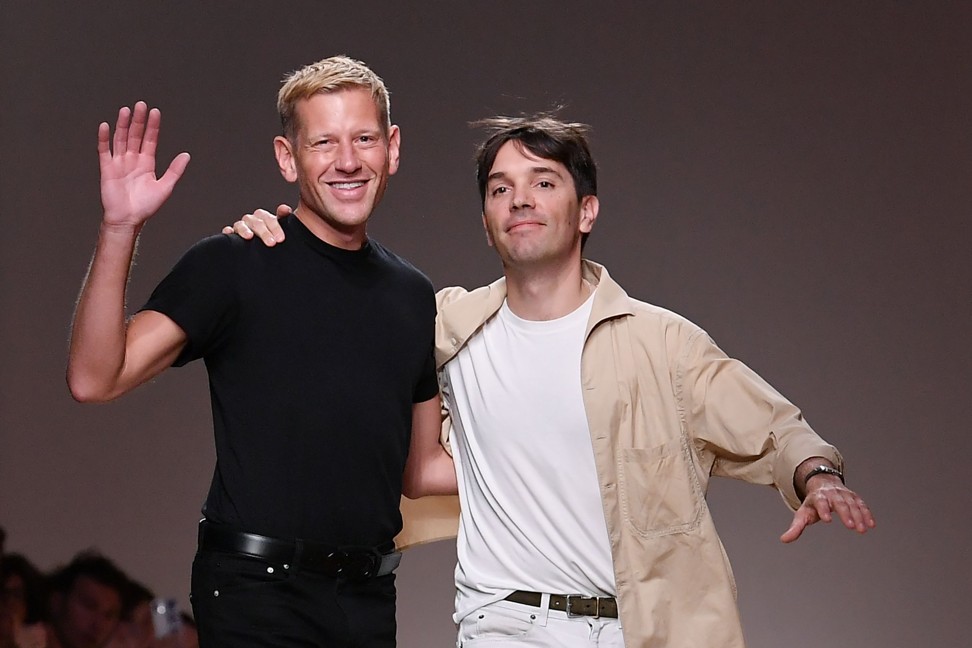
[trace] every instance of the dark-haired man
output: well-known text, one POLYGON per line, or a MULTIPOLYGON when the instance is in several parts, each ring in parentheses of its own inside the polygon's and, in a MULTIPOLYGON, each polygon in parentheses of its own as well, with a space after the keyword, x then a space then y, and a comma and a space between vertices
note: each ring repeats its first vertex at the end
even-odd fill
MULTIPOLYGON (((805 423, 798 409, 743 364, 726 356, 702 329, 670 311, 630 298, 600 265, 581 259, 582 245, 598 217, 596 170, 582 125, 542 117, 485 120, 492 133, 479 150, 477 173, 487 239, 502 261, 504 278, 474 291, 451 287, 438 293, 437 362, 444 401, 451 414, 451 438, 462 505, 459 525, 456 614, 461 646, 488 639, 503 645, 556 646, 713 646, 739 648, 743 643, 731 572, 704 498, 711 474, 775 486, 796 513, 782 540, 795 541, 808 524, 838 516, 848 528, 864 533, 875 523, 863 500, 843 485, 841 457, 805 423)), ((279 225, 265 212, 236 226, 245 236, 250 228, 268 242, 279 225)), ((411 536, 407 519, 405 537, 412 542, 442 534, 421 527, 411 536)))

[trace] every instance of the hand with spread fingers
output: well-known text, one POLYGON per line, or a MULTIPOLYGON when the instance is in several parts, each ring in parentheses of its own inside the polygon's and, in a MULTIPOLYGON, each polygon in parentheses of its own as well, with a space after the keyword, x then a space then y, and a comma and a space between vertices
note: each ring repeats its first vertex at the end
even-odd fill
POLYGON ((266 245, 270 247, 284 240, 285 235, 277 219, 285 217, 293 213, 292 208, 285 204, 280 204, 276 209, 276 215, 262 209, 257 210, 251 214, 246 214, 232 225, 223 228, 222 233, 227 234, 236 234, 247 240, 252 239, 255 235, 266 245))
POLYGON ((796 484, 802 484, 805 495, 802 504, 795 513, 790 527, 781 535, 780 540, 786 544, 798 539, 807 527, 819 521, 830 523, 835 514, 847 528, 862 534, 876 527, 876 522, 870 509, 861 497, 844 485, 842 475, 828 463, 814 458, 807 460, 797 468, 794 480, 796 484))
POLYGON ((105 225, 140 228, 148 218, 152 216, 169 197, 188 164, 191 156, 185 152, 177 154, 161 178, 156 178, 156 154, 162 113, 156 108, 149 110, 145 102, 138 101, 132 110, 125 106, 119 110, 113 137, 108 122, 101 123, 98 132, 98 150, 101 174, 101 190, 105 225))

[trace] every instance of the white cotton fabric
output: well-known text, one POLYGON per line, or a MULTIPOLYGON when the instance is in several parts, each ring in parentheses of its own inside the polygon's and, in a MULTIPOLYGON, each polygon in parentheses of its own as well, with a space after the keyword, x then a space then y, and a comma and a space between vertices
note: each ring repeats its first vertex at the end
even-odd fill
POLYGON ((612 561, 580 380, 580 363, 585 331, 593 303, 593 296, 568 316, 549 321, 528 321, 515 316, 506 303, 445 367, 450 388, 447 403, 452 412, 457 474, 462 498, 458 546, 456 622, 482 606, 501 599, 514 590, 605 596, 615 596, 612 561))

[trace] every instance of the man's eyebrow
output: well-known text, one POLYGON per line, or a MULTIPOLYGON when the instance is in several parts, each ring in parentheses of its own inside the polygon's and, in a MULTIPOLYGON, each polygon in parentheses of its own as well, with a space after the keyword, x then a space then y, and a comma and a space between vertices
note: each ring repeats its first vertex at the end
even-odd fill
MULTIPOLYGON (((340 138, 339 134, 333 130, 327 129, 321 129, 316 131, 305 131, 305 135, 308 140, 315 140, 324 138, 331 139, 340 138)), ((363 127, 350 132, 353 137, 364 135, 377 135, 380 137, 384 135, 384 132, 380 126, 376 127, 363 127)))
MULTIPOLYGON (((531 174, 539 174, 550 173, 555 175, 560 178, 564 176, 555 168, 543 166, 535 166, 530 169, 531 174)), ((497 179, 506 178, 507 174, 501 170, 487 175, 487 182, 497 179)))
POLYGON ((559 178, 564 178, 560 171, 555 168, 543 166, 535 166, 530 170, 535 174, 543 174, 547 173, 555 175, 559 178))

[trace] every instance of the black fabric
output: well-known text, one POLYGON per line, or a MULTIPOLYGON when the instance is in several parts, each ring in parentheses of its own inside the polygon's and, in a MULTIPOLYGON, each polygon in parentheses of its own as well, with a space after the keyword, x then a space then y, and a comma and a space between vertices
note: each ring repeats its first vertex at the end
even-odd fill
POLYGON ((353 252, 322 243, 296 217, 281 220, 288 240, 272 248, 223 234, 200 241, 180 260, 142 308, 166 314, 187 333, 188 342, 176 365, 204 357, 210 380, 217 458, 213 480, 203 512, 208 519, 244 531, 282 538, 305 538, 336 546, 374 546, 389 541, 401 528, 399 505, 402 473, 409 443, 412 404, 431 399, 437 392, 433 353, 434 293, 428 278, 374 241, 353 252))
POLYGON ((333 578, 302 569, 299 562, 285 565, 256 558, 200 550, 193 561, 191 599, 201 647, 208 648, 394 648, 396 633, 395 607, 396 599, 394 574, 372 579, 354 581, 333 578))

